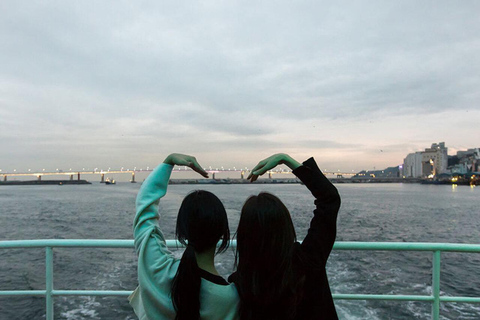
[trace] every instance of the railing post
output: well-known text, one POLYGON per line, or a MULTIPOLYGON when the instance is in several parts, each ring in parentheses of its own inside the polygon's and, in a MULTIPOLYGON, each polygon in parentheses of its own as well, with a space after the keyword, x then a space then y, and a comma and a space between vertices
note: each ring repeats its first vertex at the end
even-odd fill
POLYGON ((46 249, 46 320, 52 320, 54 319, 53 306, 53 297, 52 293, 53 289, 53 251, 52 247, 47 246, 46 249))
POLYGON ((432 306, 432 320, 439 320, 440 312, 440 256, 440 251, 433 251, 432 268, 432 292, 434 300, 432 306))

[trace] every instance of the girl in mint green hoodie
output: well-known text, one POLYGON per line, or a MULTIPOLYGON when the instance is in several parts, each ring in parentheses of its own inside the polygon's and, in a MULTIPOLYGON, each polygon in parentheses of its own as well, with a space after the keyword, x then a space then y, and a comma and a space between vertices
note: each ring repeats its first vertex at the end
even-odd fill
POLYGON ((138 276, 139 286, 129 298, 131 304, 140 320, 185 319, 207 319, 230 320, 238 319, 238 310, 239 298, 235 286, 226 282, 218 273, 214 264, 214 256, 227 249, 230 238, 227 216, 224 206, 216 196, 206 191, 195 191, 186 196, 181 205, 177 220, 176 233, 178 240, 187 246, 181 259, 176 259, 168 249, 163 234, 160 230, 158 208, 159 201, 166 193, 169 179, 174 165, 188 166, 206 178, 207 174, 193 157, 180 154, 171 154, 149 175, 140 188, 136 201, 136 215, 134 221, 134 231, 135 247, 138 258, 138 276), (221 244, 216 251, 216 244, 221 240, 221 244))

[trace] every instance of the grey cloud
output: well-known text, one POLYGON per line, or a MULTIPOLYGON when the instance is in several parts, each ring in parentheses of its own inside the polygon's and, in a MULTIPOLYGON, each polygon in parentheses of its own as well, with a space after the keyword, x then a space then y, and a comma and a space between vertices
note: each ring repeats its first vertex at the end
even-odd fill
MULTIPOLYGON (((167 13, 134 10, 133 21, 121 22, 126 13, 121 11, 106 17, 104 22, 98 18, 107 9, 97 4, 98 13, 90 15, 76 6, 70 11, 65 9, 43 28, 36 29, 42 42, 36 41, 33 47, 23 51, 28 55, 16 55, 17 63, 12 64, 12 72, 18 72, 18 67, 35 54, 40 56, 39 60, 24 67, 29 71, 33 68, 34 79, 57 82, 64 81, 98 93, 123 97, 147 96, 168 101, 192 99, 216 109, 236 109, 253 110, 261 106, 267 112, 279 107, 295 108, 294 102, 311 115, 349 117, 359 108, 398 110, 398 104, 407 96, 413 96, 412 105, 421 110, 438 103, 437 110, 447 108, 444 97, 438 98, 439 91, 454 100, 460 94, 448 88, 446 83, 438 83, 436 67, 425 58, 432 58, 471 75, 479 70, 467 70, 461 62, 451 60, 446 46, 441 44, 448 38, 457 46, 470 46, 476 37, 467 29, 473 39, 465 36, 463 28, 452 30, 437 24, 448 15, 448 10, 438 10, 431 17, 432 21, 420 19, 421 6, 405 15, 408 6, 384 6, 373 11, 374 5, 364 7, 354 6, 345 12, 334 6, 319 6, 309 10, 302 6, 292 12, 305 16, 289 15, 287 19, 282 20, 292 7, 288 5, 279 6, 280 14, 263 16, 264 12, 260 11, 229 22, 211 7, 195 8, 218 23, 206 24, 190 12, 168 8, 167 13), (451 36, 460 29, 465 39, 463 43, 451 36), (354 10, 359 10, 356 17, 346 16, 354 10), (175 13, 178 21, 168 16, 170 12, 175 13), (321 13, 318 17, 308 12, 321 13), (190 18, 189 24, 181 24, 190 18)), ((469 13, 463 9, 456 15, 467 20, 461 26, 477 28, 469 13)), ((30 35, 37 16, 31 14, 32 21, 24 21, 29 28, 19 35, 30 35)), ((443 82, 453 81, 466 74, 453 74, 443 82)), ((467 55, 463 61, 471 62, 474 57, 467 55)), ((51 14, 50 7, 42 10, 51 14)), ((26 49, 17 43, 18 49, 26 49)))
POLYGON ((357 148, 361 147, 360 145, 351 143, 342 143, 330 140, 317 140, 313 139, 315 140, 305 140, 295 141, 294 144, 297 147, 301 147, 315 149, 342 149, 357 148))

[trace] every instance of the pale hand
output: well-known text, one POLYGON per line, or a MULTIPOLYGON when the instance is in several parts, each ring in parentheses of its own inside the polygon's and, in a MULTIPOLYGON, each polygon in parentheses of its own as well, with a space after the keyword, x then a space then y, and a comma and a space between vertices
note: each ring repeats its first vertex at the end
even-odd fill
POLYGON ((253 168, 251 172, 247 178, 252 182, 257 180, 258 176, 262 175, 266 172, 274 168, 280 164, 286 164, 289 168, 293 170, 302 165, 287 154, 279 153, 279 154, 275 154, 261 161, 253 168))
POLYGON ((206 178, 208 178, 208 173, 200 166, 195 157, 188 155, 181 154, 177 153, 171 153, 163 162, 172 165, 186 166, 190 168, 201 175, 206 178))

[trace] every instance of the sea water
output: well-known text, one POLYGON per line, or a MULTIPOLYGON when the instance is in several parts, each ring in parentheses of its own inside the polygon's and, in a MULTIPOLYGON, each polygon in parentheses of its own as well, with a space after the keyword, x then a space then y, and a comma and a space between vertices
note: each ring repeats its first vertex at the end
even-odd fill
MULTIPOLYGON (((403 184, 336 184, 343 200, 338 219, 337 241, 380 241, 480 243, 480 188, 465 186, 403 184)), ((0 188, 0 240, 33 239, 132 239, 132 224, 135 198, 140 184, 121 183, 106 185, 96 182, 90 185, 40 186, 12 186, 0 188)), ((327 269, 332 293, 399 294, 431 295, 431 279, 432 253, 423 252, 334 251, 329 258, 327 269)), ((54 288, 70 290, 133 290, 136 286, 136 257, 133 249, 83 248, 55 248, 54 253, 54 288)), ((236 231, 241 206, 249 195, 267 191, 279 196, 290 210, 300 241, 306 234, 314 207, 313 198, 305 187, 299 184, 283 185, 171 185, 160 204, 162 230, 167 238, 173 239, 176 216, 181 200, 191 190, 200 188, 215 192, 223 202, 227 210, 232 234, 236 231)), ((41 290, 45 288, 45 249, 0 249, 0 290, 41 290)), ((54 298, 55 319, 137 319, 125 297, 86 297, 66 296, 54 298)), ((480 254, 442 253, 441 295, 480 297, 480 254)), ((418 302, 370 301, 337 301, 335 303, 340 319, 431 319, 431 304, 418 302)), ((0 297, 0 319, 45 319, 45 297, 0 297)), ((441 319, 480 319, 480 304, 441 303, 441 319)), ((226 276, 233 271, 233 251, 229 251, 217 259, 217 269, 226 276)), ((175 255, 180 256, 182 250, 175 250, 175 255)))

